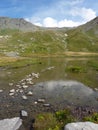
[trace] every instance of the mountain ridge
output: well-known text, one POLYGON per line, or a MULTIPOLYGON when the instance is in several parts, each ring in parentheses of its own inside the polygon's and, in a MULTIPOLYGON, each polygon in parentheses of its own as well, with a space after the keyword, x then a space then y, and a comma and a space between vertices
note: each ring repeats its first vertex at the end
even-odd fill
POLYGON ((0 29, 17 29, 18 30, 27 32, 28 31, 35 31, 39 30, 39 27, 27 21, 22 18, 14 18, 4 17, 0 17, 0 29))
POLYGON ((98 51, 98 17, 90 21, 83 25, 73 28, 66 29, 65 27, 63 28, 47 28, 41 27, 43 28, 34 25, 28 22, 27 22, 23 19, 12 19, 3 17, 0 23, 1 30, 0 31, 0 55, 15 56, 27 56, 27 57, 36 55, 36 54, 40 55, 44 54, 45 55, 51 55, 55 54, 60 55, 64 54, 68 52, 80 52, 79 54, 82 52, 89 53, 94 52, 92 53, 97 53, 98 51), (14 25, 11 27, 12 23, 14 25), (26 27, 30 26, 29 27, 29 28, 26 27), (17 29, 15 28, 16 26, 17 28, 17 29), (7 26, 5 25, 8 24, 7 26), (31 28, 31 32, 30 30, 31 28))

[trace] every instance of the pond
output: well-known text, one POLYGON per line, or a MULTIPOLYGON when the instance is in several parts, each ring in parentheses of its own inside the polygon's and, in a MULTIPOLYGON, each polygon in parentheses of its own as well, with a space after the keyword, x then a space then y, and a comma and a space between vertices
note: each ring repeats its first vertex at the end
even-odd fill
POLYGON ((45 111, 63 109, 67 106, 86 106, 94 107, 98 109, 98 59, 93 57, 94 58, 82 58, 84 57, 79 58, 75 58, 71 57, 69 58, 59 57, 53 58, 47 57, 49 58, 34 58, 37 62, 28 66, 18 68, 5 67, 7 68, 0 68, 0 102, 1 106, 0 113, 0 118, 3 118, 7 116, 12 117, 10 116, 16 115, 17 117, 19 110, 24 109, 31 113, 35 114, 36 113, 45 111), (26 81, 30 81, 29 83, 26 81), (31 93, 31 95, 29 94, 27 93, 31 93), (31 82, 32 79, 32 84, 31 82))

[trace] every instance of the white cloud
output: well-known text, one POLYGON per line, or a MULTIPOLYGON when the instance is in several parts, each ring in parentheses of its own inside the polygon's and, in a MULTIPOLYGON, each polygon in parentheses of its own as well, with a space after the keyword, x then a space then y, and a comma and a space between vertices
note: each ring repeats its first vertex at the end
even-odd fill
POLYGON ((58 27, 73 27, 78 26, 84 23, 82 22, 77 22, 70 20, 65 19, 63 20, 62 20, 58 22, 58 27))
POLYGON ((75 8, 70 11, 70 14, 73 16, 78 16, 82 18, 83 20, 87 22, 88 21, 96 17, 96 12, 90 8, 86 8, 82 7, 84 8, 75 8))
POLYGON ((82 16, 84 19, 84 20, 88 21, 96 17, 96 12, 89 8, 90 9, 82 8, 81 12, 82 16))
POLYGON ((93 9, 89 8, 82 7, 84 6, 82 5, 85 0, 58 0, 52 4, 48 7, 49 6, 42 8, 42 7, 38 9, 35 14, 32 14, 34 15, 30 18, 27 18, 28 21, 33 23, 34 24, 39 26, 50 27, 71 27, 78 26, 87 22, 96 17, 96 13, 93 9))
POLYGON ((57 27, 58 25, 57 20, 54 19, 50 17, 46 17, 43 21, 43 26, 48 27, 57 27))
POLYGON ((83 22, 77 22, 70 20, 65 19, 63 20, 58 21, 55 19, 51 17, 47 17, 43 19, 42 23, 39 23, 35 22, 34 24, 39 26, 50 27, 73 27, 83 24, 83 22))

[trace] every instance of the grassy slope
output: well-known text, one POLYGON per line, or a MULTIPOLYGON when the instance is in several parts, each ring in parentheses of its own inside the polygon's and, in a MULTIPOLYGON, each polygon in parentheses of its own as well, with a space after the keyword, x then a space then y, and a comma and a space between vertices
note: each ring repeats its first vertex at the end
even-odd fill
POLYGON ((1 35, 7 35, 11 36, 10 38, 6 39, 0 39, 0 50, 1 54, 4 54, 4 52, 9 52, 13 51, 19 53, 20 56, 32 56, 34 54, 46 54, 61 53, 65 51, 65 46, 66 42, 65 37, 63 32, 59 31, 55 32, 55 31, 48 30, 32 32, 25 33, 21 32, 16 31, 18 30, 12 30, 14 31, 8 30, 10 31, 2 31, 1 35))
POLYGON ((95 32, 97 29, 97 27, 96 27, 92 29, 92 28, 88 30, 85 29, 85 26, 80 26, 80 27, 72 29, 72 30, 67 31, 68 35, 67 40, 68 45, 67 43, 68 47, 67 45, 69 51, 74 51, 78 52, 76 51, 89 52, 98 52, 98 36, 95 32))
POLYGON ((52 29, 54 30, 45 29, 34 32, 26 32, 24 33, 20 31, 16 30, 5 29, 0 31, 0 36, 5 36, 7 35, 11 37, 7 38, 0 38, 0 55, 6 56, 10 54, 7 53, 13 52, 17 55, 22 56, 32 56, 36 54, 40 55, 42 54, 46 55, 53 54, 51 55, 55 54, 60 55, 58 54, 63 54, 68 51, 79 52, 98 52, 98 39, 97 32, 98 28, 96 25, 95 27, 90 29, 87 23, 87 27, 86 25, 80 26, 80 27, 68 30, 67 31, 63 29, 58 30, 52 29), (69 36, 65 36, 65 33, 69 34, 67 35, 69 36), (88 30, 86 29, 89 28, 88 30))

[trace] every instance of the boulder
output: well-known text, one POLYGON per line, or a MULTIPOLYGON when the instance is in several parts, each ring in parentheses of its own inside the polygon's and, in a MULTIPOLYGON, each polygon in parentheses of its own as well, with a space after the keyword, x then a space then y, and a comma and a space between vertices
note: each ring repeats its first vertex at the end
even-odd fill
POLYGON ((0 120, 0 130, 19 130, 22 124, 22 120, 18 117, 14 117, 16 118, 6 119, 0 120))
POLYGON ((77 122, 75 123, 71 123, 67 124, 64 128, 64 130, 98 130, 98 124, 97 124, 90 122, 77 122))

